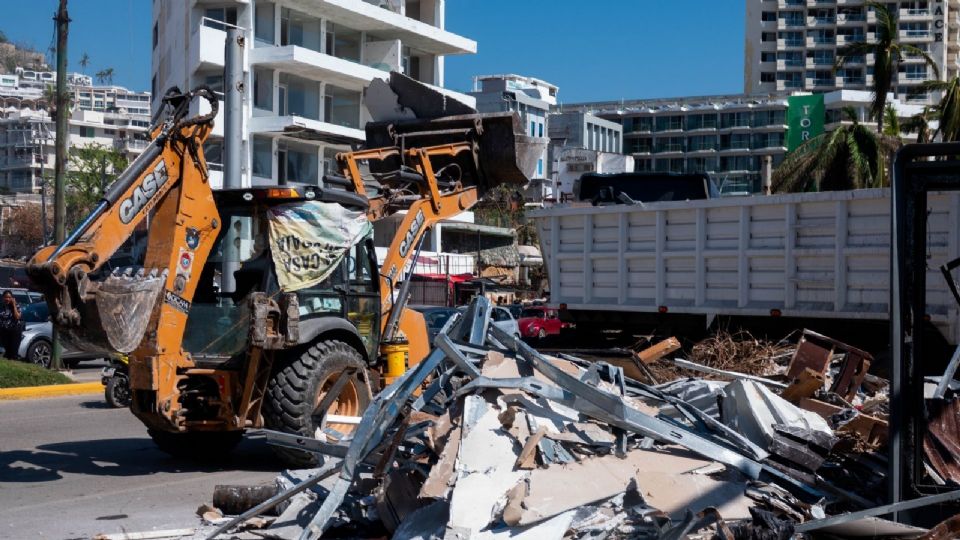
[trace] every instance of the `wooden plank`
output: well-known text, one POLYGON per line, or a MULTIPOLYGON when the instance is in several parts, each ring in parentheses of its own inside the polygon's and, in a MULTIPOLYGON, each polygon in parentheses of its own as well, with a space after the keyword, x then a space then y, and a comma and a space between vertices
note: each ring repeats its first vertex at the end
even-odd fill
POLYGON ((825 379, 824 375, 806 367, 799 375, 788 387, 781 392, 780 396, 790 402, 796 404, 803 398, 808 398, 813 396, 816 392, 824 387, 825 379))
POLYGON ((644 364, 650 364, 681 348, 680 342, 674 337, 670 337, 651 346, 636 354, 637 359, 644 364))
POLYGON ((530 470, 536 468, 536 459, 535 461, 537 447, 540 441, 547 432, 546 426, 541 426, 536 432, 527 439, 522 450, 515 463, 515 469, 525 469, 530 470))

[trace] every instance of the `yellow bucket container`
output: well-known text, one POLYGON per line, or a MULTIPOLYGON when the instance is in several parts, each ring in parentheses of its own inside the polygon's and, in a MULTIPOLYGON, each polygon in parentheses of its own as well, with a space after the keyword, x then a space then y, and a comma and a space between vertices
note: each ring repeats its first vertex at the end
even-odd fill
POLYGON ((386 343, 381 346, 381 351, 386 360, 386 369, 383 375, 385 385, 389 385, 398 377, 405 373, 408 365, 409 345, 408 341, 398 341, 396 342, 386 343))

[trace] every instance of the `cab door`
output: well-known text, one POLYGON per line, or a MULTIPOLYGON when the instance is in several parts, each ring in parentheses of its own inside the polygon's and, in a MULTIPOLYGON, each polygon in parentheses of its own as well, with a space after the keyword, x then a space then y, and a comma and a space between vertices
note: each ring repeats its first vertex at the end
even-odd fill
POLYGON ((381 308, 379 290, 378 267, 372 237, 372 235, 360 242, 350 250, 345 258, 346 276, 346 316, 357 329, 367 351, 369 358, 377 358, 380 336, 380 314, 381 308))

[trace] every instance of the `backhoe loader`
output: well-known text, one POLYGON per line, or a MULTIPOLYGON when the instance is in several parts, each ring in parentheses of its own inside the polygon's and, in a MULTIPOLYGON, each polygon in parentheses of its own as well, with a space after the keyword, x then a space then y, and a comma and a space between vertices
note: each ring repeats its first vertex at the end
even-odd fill
MULTIPOLYGON (((153 142, 105 192, 101 201, 63 243, 38 250, 29 263, 29 274, 45 293, 54 324, 73 347, 128 355, 132 410, 161 449, 174 455, 207 458, 220 456, 241 440, 244 430, 261 427, 310 437, 343 438, 379 387, 422 359, 430 350, 424 320, 394 293, 428 228, 470 208, 486 190, 503 183, 523 185, 536 144, 523 134, 515 113, 475 114, 366 124, 367 147, 337 155, 338 173, 324 175, 320 184, 212 190, 202 149, 217 113, 218 99, 204 86, 189 93, 171 89, 163 99, 166 115, 152 130, 153 142), (143 266, 105 273, 104 264, 139 227, 149 224, 143 266), (377 263, 369 223, 399 212, 406 212, 381 268, 377 263), (198 98, 208 101, 211 112, 189 117, 198 98)), ((289 465, 309 466, 316 458, 298 450, 276 449, 289 465)))

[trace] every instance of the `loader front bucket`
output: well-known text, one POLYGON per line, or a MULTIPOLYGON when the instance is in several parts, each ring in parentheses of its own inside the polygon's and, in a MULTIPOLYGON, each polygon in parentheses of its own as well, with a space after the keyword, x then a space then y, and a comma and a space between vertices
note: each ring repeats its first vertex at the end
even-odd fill
MULTIPOLYGON (((477 186, 479 196, 500 185, 506 184, 520 189, 535 177, 537 163, 546 147, 546 140, 526 135, 517 114, 509 112, 459 115, 425 120, 417 119, 386 122, 371 122, 366 125, 366 144, 370 148, 393 146, 404 148, 439 146, 464 141, 475 141, 475 156, 437 157, 434 161, 434 171, 455 162, 459 168, 460 180, 465 187, 477 186)), ((399 162, 388 160, 371 164, 371 172, 382 173, 399 168, 399 162)))

